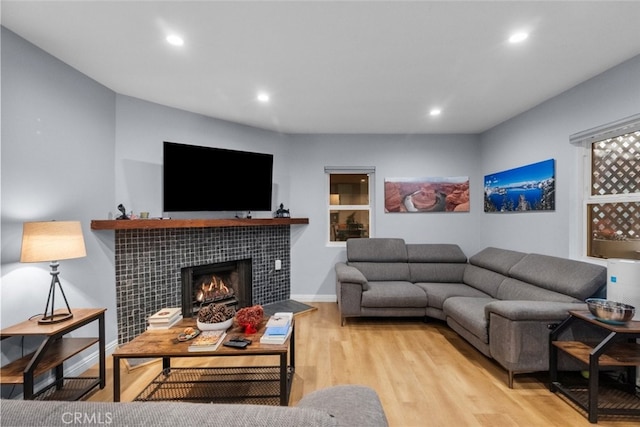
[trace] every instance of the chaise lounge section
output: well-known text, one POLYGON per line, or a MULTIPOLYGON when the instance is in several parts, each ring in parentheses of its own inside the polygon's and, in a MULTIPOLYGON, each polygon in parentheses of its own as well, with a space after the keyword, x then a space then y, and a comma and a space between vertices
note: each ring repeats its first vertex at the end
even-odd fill
MULTIPOLYGON (((548 371, 548 340, 549 330, 566 318, 569 310, 586 310, 585 298, 601 296, 606 286, 606 268, 590 263, 538 254, 532 254, 490 247, 484 249, 468 259, 458 245, 449 244, 406 244, 402 238, 371 238, 367 239, 348 239, 347 244, 347 262, 336 263, 336 290, 342 325, 350 317, 381 316, 424 316, 441 320, 486 356, 495 360, 508 371, 508 385, 512 387, 514 373, 548 371)), ((594 333, 586 330, 572 330, 567 333, 582 336, 594 333)), ((566 361, 562 367, 567 369, 576 368, 566 361)))

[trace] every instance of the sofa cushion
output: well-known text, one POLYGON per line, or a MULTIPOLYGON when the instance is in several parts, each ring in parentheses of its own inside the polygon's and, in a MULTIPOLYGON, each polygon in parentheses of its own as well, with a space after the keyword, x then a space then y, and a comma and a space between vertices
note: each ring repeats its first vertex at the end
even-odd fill
POLYGON ((410 281, 415 283, 420 282, 437 282, 462 283, 466 266, 466 264, 460 263, 409 263, 410 281))
POLYGON ((487 294, 465 284, 461 283, 438 283, 434 282, 430 283, 420 282, 415 284, 423 289, 424 289, 428 297, 428 306, 435 308, 442 309, 444 301, 449 298, 455 296, 467 296, 472 297, 491 298, 487 294))
POLYGON ((407 263, 393 262, 349 262, 349 266, 355 267, 357 269, 365 276, 368 281, 410 281, 410 275, 409 266, 407 263))
POLYGON ((497 294, 497 298, 501 300, 525 300, 538 301, 561 302, 565 302, 569 303, 581 301, 569 295, 563 294, 549 290, 524 282, 512 278, 508 278, 503 281, 498 290, 497 294))
POLYGON ((511 268, 509 273, 511 277, 521 280, 558 293, 570 295, 578 299, 583 300, 597 293, 606 283, 606 268, 602 266, 574 260, 538 254, 528 254, 511 268))
POLYGON ((407 263, 407 251, 405 241, 399 238, 352 238, 347 240, 346 245, 347 260, 350 262, 373 262, 377 263, 398 262, 407 263))
POLYGON ((463 282, 468 285, 473 287, 495 298, 500 285, 507 277, 497 272, 476 266, 477 265, 468 264, 465 269, 463 277, 463 282))
POLYGON ((427 295, 421 288, 409 282, 403 281, 369 281, 369 289, 362 293, 362 307, 388 307, 392 308, 403 307, 427 307, 427 295))
POLYGON ((466 265, 467 258, 458 245, 452 244, 406 244, 410 275, 410 281, 415 283, 420 282, 454 282, 461 283, 466 265))
POLYGON ((467 258, 459 246, 454 244, 406 244, 407 252, 408 262, 413 263, 467 263, 467 258))
POLYGON ((509 274, 509 270, 527 254, 524 253, 510 250, 488 247, 469 258, 469 263, 473 265, 495 271, 506 276, 509 274))
POLYGON ((488 320, 485 316, 485 305, 496 300, 492 298, 464 297, 450 297, 443 303, 443 309, 447 317, 453 318, 461 326, 476 337, 485 344, 489 344, 488 320))

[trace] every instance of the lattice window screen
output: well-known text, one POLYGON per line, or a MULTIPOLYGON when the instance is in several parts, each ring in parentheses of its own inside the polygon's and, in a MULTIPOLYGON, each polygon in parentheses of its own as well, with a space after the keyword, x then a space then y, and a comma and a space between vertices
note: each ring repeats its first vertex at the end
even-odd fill
POLYGON ((640 202, 637 201, 640 194, 640 130, 635 129, 622 135, 596 141, 591 144, 591 199, 587 205, 589 225, 588 255, 605 258, 617 258, 640 259, 640 202))
POLYGON ((592 144, 592 171, 591 194, 595 196, 640 193, 640 130, 613 138, 606 139, 592 144))
POLYGON ((640 203, 613 203, 589 204, 589 213, 593 229, 593 236, 597 237, 616 240, 636 239, 640 238, 640 203))

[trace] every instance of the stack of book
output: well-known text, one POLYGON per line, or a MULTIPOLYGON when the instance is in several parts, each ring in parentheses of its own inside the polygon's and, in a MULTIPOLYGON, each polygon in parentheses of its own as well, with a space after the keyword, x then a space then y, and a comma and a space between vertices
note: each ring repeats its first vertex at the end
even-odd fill
POLYGON ((159 311, 148 318, 148 323, 147 330, 168 329, 176 324, 181 321, 183 317, 181 312, 181 308, 178 307, 174 308, 164 308, 159 311))
POLYGON ((226 335, 226 331, 222 330, 212 330, 208 331, 202 331, 199 336, 193 339, 191 343, 188 348, 188 352, 209 351, 215 351, 220 345, 224 339, 226 335))
POLYGON ((280 312, 271 316, 266 325, 265 331, 260 340, 260 344, 283 344, 290 336, 292 330, 293 312, 280 312))

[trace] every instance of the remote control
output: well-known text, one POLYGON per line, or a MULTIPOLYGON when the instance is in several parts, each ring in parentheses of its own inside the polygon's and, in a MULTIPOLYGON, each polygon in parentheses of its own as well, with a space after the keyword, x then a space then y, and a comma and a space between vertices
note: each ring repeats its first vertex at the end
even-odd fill
POLYGON ((242 349, 246 348, 249 344, 248 342, 244 341, 235 341, 231 340, 224 343, 223 344, 224 346, 242 349))

